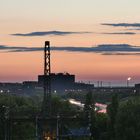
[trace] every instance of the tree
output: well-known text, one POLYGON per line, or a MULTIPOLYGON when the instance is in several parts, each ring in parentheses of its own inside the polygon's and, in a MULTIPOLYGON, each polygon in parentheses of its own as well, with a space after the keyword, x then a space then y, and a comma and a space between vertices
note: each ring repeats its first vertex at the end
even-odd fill
MULTIPOLYGON (((95 110, 95 103, 92 92, 88 92, 86 95, 85 103, 84 108, 85 113, 87 113, 91 112, 92 114, 95 110)), ((88 115, 90 114, 86 114, 88 115)))
POLYGON ((34 117, 38 111, 38 107, 36 103, 30 98, 21 97, 15 96, 5 95, 1 95, 0 98, 0 139, 4 139, 6 133, 10 130, 11 135, 12 139, 17 140, 32 140, 33 136, 34 138, 35 130, 35 126, 34 122, 12 122, 7 121, 11 118, 23 118, 34 117))
POLYGON ((98 132, 98 140, 108 140, 107 135, 107 131, 108 119, 108 115, 104 113, 97 113, 96 116, 96 132, 98 132))
POLYGON ((127 101, 122 103, 120 106, 117 117, 115 127, 116 132, 116 136, 117 140, 139 140, 140 138, 140 98, 132 98, 134 99, 130 99, 127 101))
POLYGON ((93 134, 95 137, 95 129, 96 131, 95 124, 95 103, 92 92, 88 92, 86 95, 85 103, 84 110, 85 116, 85 120, 86 124, 88 124, 90 128, 91 134, 91 138, 93 138, 93 134))
POLYGON ((110 139, 113 139, 115 136, 115 124, 117 116, 118 108, 119 107, 118 96, 117 94, 114 94, 112 97, 111 105, 110 103, 107 108, 107 112, 109 117, 109 131, 110 139))

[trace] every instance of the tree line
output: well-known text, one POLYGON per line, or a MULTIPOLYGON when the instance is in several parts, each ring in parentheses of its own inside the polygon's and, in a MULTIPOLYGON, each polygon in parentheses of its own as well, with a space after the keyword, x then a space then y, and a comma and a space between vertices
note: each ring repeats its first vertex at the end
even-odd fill
MULTIPOLYGON (((139 140, 140 138, 140 97, 138 96, 130 97, 126 100, 122 101, 119 101, 118 95, 116 93, 112 95, 111 101, 108 105, 107 109, 107 113, 98 113, 95 109, 95 104, 96 100, 93 93, 92 92, 88 92, 84 97, 84 101, 85 105, 83 110, 82 110, 75 106, 69 103, 69 101, 60 97, 56 96, 55 95, 52 99, 52 115, 57 117, 58 113, 60 117, 69 116, 76 116, 80 118, 82 118, 81 124, 75 124, 77 123, 72 124, 77 127, 84 126, 89 126, 90 128, 91 135, 90 139, 93 140, 139 140)), ((4 139, 5 125, 6 124, 5 119, 12 116, 13 117, 34 117, 40 113, 41 109, 41 105, 42 101, 40 97, 25 97, 6 95, 0 95, 0 139, 4 139)), ((14 123, 12 128, 13 136, 13 140, 19 140, 19 136, 21 140, 34 140, 35 131, 35 124, 33 123, 25 123, 18 122, 14 123)))

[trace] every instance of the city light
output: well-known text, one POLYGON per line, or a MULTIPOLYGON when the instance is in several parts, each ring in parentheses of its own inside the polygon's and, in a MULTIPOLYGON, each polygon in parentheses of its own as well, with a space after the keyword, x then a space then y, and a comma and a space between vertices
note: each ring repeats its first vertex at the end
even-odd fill
POLYGON ((1 90, 0 89, 0 93, 3 93, 5 91, 1 90))
POLYGON ((129 87, 129 84, 131 83, 129 83, 132 78, 130 77, 128 77, 127 80, 127 87, 129 87))
POLYGON ((128 77, 127 80, 129 81, 133 78, 130 77, 128 77))

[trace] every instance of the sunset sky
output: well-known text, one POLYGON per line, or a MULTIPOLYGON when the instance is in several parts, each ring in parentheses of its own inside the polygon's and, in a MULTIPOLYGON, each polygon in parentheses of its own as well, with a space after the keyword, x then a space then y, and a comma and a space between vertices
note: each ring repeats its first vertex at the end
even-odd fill
POLYGON ((26 80, 37 80, 37 74, 43 74, 43 51, 33 51, 30 48, 43 48, 45 40, 49 40, 52 47, 58 47, 58 49, 54 49, 51 56, 52 64, 52 72, 68 72, 76 75, 76 81, 91 81, 95 83, 102 80, 106 83, 111 82, 114 84, 121 84, 125 85, 127 77, 132 77, 131 84, 140 82, 140 51, 136 49, 132 52, 132 47, 140 47, 140 0, 0 0, 0 82, 20 82, 26 80), (92 51, 92 47, 99 47, 103 45, 103 51, 92 51), (75 47, 73 51, 67 50, 67 47, 75 47), (119 47, 117 51, 109 51, 115 48, 113 47, 119 47), (80 48, 89 48, 89 51, 84 51, 80 48), (60 50, 60 47, 66 47, 66 50, 60 50), (109 45, 109 49, 105 47, 109 45), (31 51, 27 51, 29 47, 31 51))

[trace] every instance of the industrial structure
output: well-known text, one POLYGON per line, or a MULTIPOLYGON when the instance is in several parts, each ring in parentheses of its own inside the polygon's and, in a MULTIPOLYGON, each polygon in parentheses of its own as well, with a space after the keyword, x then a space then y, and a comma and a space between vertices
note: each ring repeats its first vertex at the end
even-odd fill
MULTIPOLYGON (((44 93, 43 98, 41 112, 35 116, 29 117, 22 117, 18 118, 17 116, 13 116, 10 114, 11 106, 2 106, 3 112, 3 116, 0 116, 0 120, 4 125, 4 130, 2 139, 7 140, 13 140, 12 137, 12 126, 18 122, 23 123, 31 123, 36 126, 36 133, 34 138, 38 140, 52 140, 56 139, 58 140, 62 138, 66 139, 70 137, 90 137, 90 130, 89 126, 82 128, 81 128, 80 132, 75 129, 64 128, 63 126, 66 124, 81 120, 81 119, 74 117, 76 116, 68 117, 60 117, 59 115, 55 116, 52 116, 51 111, 51 86, 52 86, 51 82, 52 82, 54 87, 52 88, 57 89, 62 88, 63 90, 66 89, 70 89, 74 88, 75 79, 75 75, 69 75, 67 72, 64 76, 61 72, 61 74, 51 74, 50 52, 50 51, 50 42, 46 40, 44 50, 44 75, 39 77, 39 81, 43 82, 42 83, 44 93), (61 129, 61 134, 59 134, 59 129, 61 129), (64 84, 64 87, 60 86, 64 84), (58 83, 62 83, 58 85, 57 86, 58 83)), ((34 86, 36 86, 39 84, 36 82, 31 81, 29 82, 27 81, 22 84, 15 86, 19 86, 19 92, 22 87, 23 87, 28 90, 29 89, 34 89, 34 86)), ((11 91, 7 91, 8 93, 11 91)))
MULTIPOLYGON (((75 75, 72 75, 68 73, 62 73, 54 74, 56 73, 52 73, 50 74, 51 84, 50 82, 52 91, 53 92, 63 93, 65 90, 69 90, 74 89, 75 81, 75 75)), ((38 82, 39 86, 42 86, 43 85, 44 77, 45 79, 44 75, 39 75, 38 78, 38 82)))
MULTIPOLYGON (((87 119, 89 124, 83 127, 83 126, 79 127, 81 128, 65 127, 64 128, 65 124, 70 124, 79 122, 83 121, 84 122, 83 118, 79 118, 74 116, 70 117, 60 117, 59 114, 56 116, 52 116, 51 105, 51 99, 52 89, 61 92, 66 90, 70 91, 71 90, 80 90, 78 89, 87 90, 92 89, 96 91, 108 92, 109 89, 112 93, 112 91, 117 89, 115 89, 110 87, 108 88, 101 87, 99 88, 94 88, 94 85, 90 84, 80 83, 76 83, 75 80, 75 75, 72 75, 67 73, 63 74, 64 73, 55 74, 51 73, 51 68, 50 47, 50 42, 46 40, 44 48, 44 74, 38 76, 38 81, 26 81, 21 84, 10 84, 0 83, 0 93, 4 93, 5 92, 9 93, 13 92, 18 91, 18 93, 22 93, 24 91, 34 92, 38 87, 42 87, 43 94, 43 98, 41 112, 35 116, 34 117, 16 118, 15 116, 11 116, 10 114, 10 110, 11 108, 6 106, 2 106, 3 113, 3 116, 0 116, 0 120, 4 125, 4 129, 3 136, 4 140, 15 140, 13 139, 12 138, 12 125, 13 125, 18 122, 23 123, 27 123, 29 122, 36 126, 36 133, 34 137, 37 140, 56 140, 65 139, 65 140, 69 138, 80 137, 91 138, 91 117, 89 111, 88 113, 89 115, 87 119)), ((130 90, 134 91, 135 90, 140 91, 140 84, 136 85, 135 84, 135 88, 133 87, 117 88, 118 91, 126 90, 130 90)))
POLYGON ((43 116, 45 117, 46 115, 50 116, 51 114, 51 76, 50 78, 51 71, 50 56, 50 43, 49 41, 45 41, 44 54, 44 77, 43 75, 44 79, 43 80, 44 84, 43 89, 44 87, 44 94, 42 108, 43 116))

